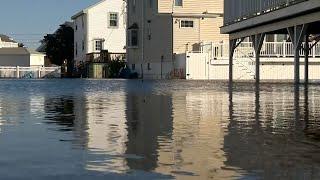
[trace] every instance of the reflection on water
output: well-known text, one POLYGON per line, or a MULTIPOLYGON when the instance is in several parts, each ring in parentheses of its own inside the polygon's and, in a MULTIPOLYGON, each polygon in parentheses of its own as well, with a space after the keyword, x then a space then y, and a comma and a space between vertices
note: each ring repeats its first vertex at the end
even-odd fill
POLYGON ((52 80, 48 81, 0 81, 0 154, 0 176, 6 179, 44 179, 71 179, 105 178, 134 179, 228 179, 232 178, 257 179, 319 179, 320 175, 320 111, 320 88, 316 85, 296 87, 284 84, 262 84, 258 86, 241 83, 228 88, 228 84, 208 82, 168 81, 98 81, 76 80, 52 80))

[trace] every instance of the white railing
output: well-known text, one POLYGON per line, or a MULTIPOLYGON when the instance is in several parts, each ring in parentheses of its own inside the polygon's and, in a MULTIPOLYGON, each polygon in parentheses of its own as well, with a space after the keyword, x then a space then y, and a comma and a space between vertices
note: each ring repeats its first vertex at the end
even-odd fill
POLYGON ((257 16, 286 7, 300 2, 307 1, 309 0, 224 0, 224 24, 227 25, 244 20, 245 19, 252 17, 257 16))
POLYGON ((50 78, 60 78, 61 76, 61 67, 20 67, 18 66, 14 67, 4 66, 0 66, 0 78, 10 78, 27 79, 31 79, 50 78))
MULTIPOLYGON (((290 42, 265 42, 263 45, 260 55, 262 57, 272 57, 277 58, 293 57, 294 55, 293 44, 290 42)), ((209 53, 210 57, 213 59, 219 59, 224 58, 224 59, 228 58, 229 54, 229 44, 227 43, 202 43, 201 46, 201 52, 205 53, 209 53)), ((253 46, 251 42, 242 42, 236 49, 234 54, 234 58, 239 58, 252 57, 256 56, 254 54, 253 46)), ((309 53, 309 57, 320 57, 320 44, 316 44, 316 45, 312 47, 313 43, 309 44, 310 49, 309 53)), ((301 51, 300 50, 300 55, 303 56, 305 55, 304 49, 305 45, 305 43, 303 43, 303 47, 301 51)))

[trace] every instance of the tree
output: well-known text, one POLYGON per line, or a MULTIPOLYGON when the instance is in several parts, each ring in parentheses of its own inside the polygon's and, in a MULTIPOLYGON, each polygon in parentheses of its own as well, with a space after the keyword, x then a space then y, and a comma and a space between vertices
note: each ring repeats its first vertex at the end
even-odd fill
POLYGON ((67 73, 68 77, 71 77, 73 73, 74 59, 74 32, 73 28, 65 25, 61 25, 59 29, 53 34, 50 34, 46 35, 42 41, 43 44, 45 44, 44 51, 45 51, 47 56, 53 64, 61 66, 63 65, 66 60, 68 72, 67 73))

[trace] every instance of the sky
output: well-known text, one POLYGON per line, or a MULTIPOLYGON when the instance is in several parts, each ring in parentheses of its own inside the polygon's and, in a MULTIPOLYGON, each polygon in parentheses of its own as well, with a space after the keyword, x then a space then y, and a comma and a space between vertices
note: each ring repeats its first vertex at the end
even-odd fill
POLYGON ((45 35, 54 32, 58 28, 60 24, 71 20, 71 16, 75 14, 81 10, 91 5, 96 3, 101 0, 1 0, 0 3, 1 8, 0 15, 0 34, 5 34, 13 38, 17 41, 23 43, 28 47, 32 48, 36 48, 40 45, 39 42, 43 37, 45 35))

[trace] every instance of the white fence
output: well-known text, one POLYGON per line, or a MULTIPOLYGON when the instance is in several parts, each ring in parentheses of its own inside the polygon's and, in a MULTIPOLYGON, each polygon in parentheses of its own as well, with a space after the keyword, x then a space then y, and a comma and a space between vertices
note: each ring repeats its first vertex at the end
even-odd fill
POLYGON ((2 66, 1 68, 0 66, 0 78, 8 78, 27 79, 31 79, 50 78, 60 78, 61 76, 61 67, 18 67, 20 66, 14 67, 6 67, 2 66))
MULTIPOLYGON (((272 57, 276 58, 283 57, 293 57, 294 55, 293 44, 290 42, 265 42, 263 45, 260 55, 262 57, 272 57)), ((228 58, 229 54, 229 44, 227 43, 203 43, 201 46, 201 52, 203 53, 207 53, 212 57, 210 58, 215 59, 228 58)), ((234 58, 254 57, 254 51, 253 46, 251 42, 242 42, 236 49, 234 54, 234 58)), ((320 44, 316 44, 315 46, 311 46, 314 44, 312 43, 309 44, 310 49, 309 54, 310 57, 320 57, 320 44)), ((303 47, 301 51, 300 50, 300 55, 303 56, 305 55, 304 49, 305 45, 305 43, 303 43, 303 47)))
POLYGON ((305 1, 309 1, 307 0, 224 0, 224 8, 225 6, 224 13, 224 24, 227 25, 252 17, 267 13, 268 12, 274 11, 297 3, 305 1))

